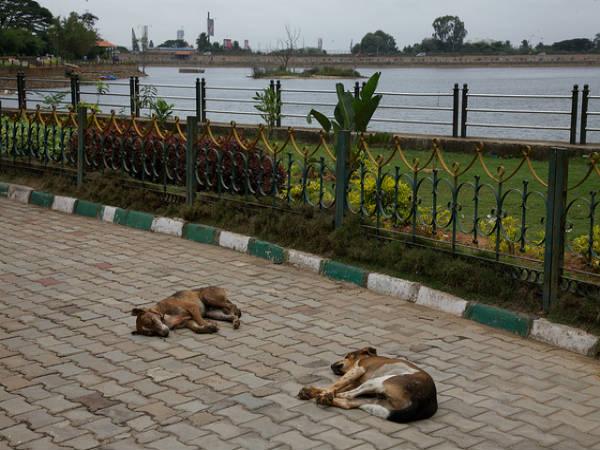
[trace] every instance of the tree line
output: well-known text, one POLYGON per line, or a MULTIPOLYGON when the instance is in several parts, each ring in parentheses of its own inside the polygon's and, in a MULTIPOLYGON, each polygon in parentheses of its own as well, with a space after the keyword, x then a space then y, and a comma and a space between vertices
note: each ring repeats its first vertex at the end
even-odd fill
POLYGON ((564 53, 575 52, 579 53, 592 52, 600 52, 600 33, 596 34, 593 39, 577 38, 560 41, 547 45, 539 42, 534 48, 529 41, 524 39, 516 46, 509 41, 492 41, 464 42, 467 32, 464 22, 457 16, 446 15, 435 19, 432 24, 433 30, 431 37, 424 38, 421 42, 406 46, 401 50, 399 50, 393 37, 381 30, 368 33, 355 45, 351 49, 352 54, 360 54, 373 56, 378 55, 402 54, 413 55, 432 53, 438 54, 447 53, 470 54, 525 53, 541 52, 556 53, 564 53))
POLYGON ((81 59, 85 56, 93 57, 105 51, 95 46, 99 36, 95 26, 98 19, 95 15, 87 12, 83 14, 72 12, 66 17, 54 16, 47 8, 43 7, 35 0, 0 0, 0 54, 15 56, 37 56, 47 54, 59 55, 71 59, 81 59))

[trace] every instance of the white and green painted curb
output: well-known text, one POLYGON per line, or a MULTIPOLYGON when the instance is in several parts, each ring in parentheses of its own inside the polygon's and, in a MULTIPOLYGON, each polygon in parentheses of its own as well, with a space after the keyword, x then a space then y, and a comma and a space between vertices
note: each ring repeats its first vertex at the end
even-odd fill
MULTIPOLYGON (((291 249, 285 249, 274 244, 257 240, 251 237, 202 225, 189 223, 182 220, 156 216, 147 213, 126 210, 113 206, 99 206, 99 212, 95 217, 99 220, 214 245, 259 257, 273 262, 292 265, 298 268, 339 280, 353 283, 378 293, 395 297, 401 300, 454 315, 580 354, 595 357, 600 351, 600 338, 573 327, 552 323, 545 319, 532 317, 480 303, 467 301, 447 293, 424 286, 419 283, 400 279, 323 258, 319 256, 291 249)), ((33 189, 26 186, 0 183, 1 193, 5 192, 8 199, 37 206, 42 205, 63 213, 76 213, 77 199, 70 197, 54 196, 51 204, 38 198, 31 200, 33 189)), ((91 218, 92 213, 83 213, 91 218)), ((87 202, 91 209, 94 204, 87 202)), ((52 195, 42 193, 35 194, 52 195)))

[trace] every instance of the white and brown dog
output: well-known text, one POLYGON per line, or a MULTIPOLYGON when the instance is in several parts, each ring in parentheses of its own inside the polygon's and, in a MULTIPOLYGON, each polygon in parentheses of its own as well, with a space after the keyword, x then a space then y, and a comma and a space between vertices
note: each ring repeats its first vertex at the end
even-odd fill
POLYGON ((343 360, 334 363, 330 366, 334 373, 343 376, 327 388, 303 387, 297 396, 302 399, 315 398, 318 404, 335 406, 345 409, 359 408, 376 416, 392 421, 402 423, 429 418, 437 411, 437 396, 435 384, 431 376, 408 361, 378 356, 375 348, 367 347, 360 350, 348 353, 343 360))

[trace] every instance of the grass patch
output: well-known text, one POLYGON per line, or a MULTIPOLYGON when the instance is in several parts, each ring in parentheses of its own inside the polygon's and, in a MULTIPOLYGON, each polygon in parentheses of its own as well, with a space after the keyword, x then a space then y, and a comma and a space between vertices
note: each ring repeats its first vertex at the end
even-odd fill
MULTIPOLYGON (((468 299, 528 314, 541 315, 541 292, 539 287, 510 277, 502 268, 491 261, 454 256, 431 249, 414 247, 395 241, 387 241, 367 236, 362 230, 356 216, 347 217, 345 226, 337 230, 333 227, 334 219, 332 212, 320 213, 311 208, 290 212, 266 208, 244 208, 237 202, 225 200, 218 202, 197 201, 190 207, 183 205, 165 205, 159 193, 125 188, 118 180, 90 173, 82 187, 76 187, 71 178, 52 176, 38 177, 23 175, 12 175, 0 172, 1 180, 30 186, 38 190, 60 195, 68 195, 102 204, 167 216, 183 218, 187 221, 204 224, 248 235, 281 246, 314 253, 343 263, 413 281, 468 299)), ((547 317, 553 321, 578 327, 600 335, 600 302, 587 297, 578 297, 563 292, 547 317)))

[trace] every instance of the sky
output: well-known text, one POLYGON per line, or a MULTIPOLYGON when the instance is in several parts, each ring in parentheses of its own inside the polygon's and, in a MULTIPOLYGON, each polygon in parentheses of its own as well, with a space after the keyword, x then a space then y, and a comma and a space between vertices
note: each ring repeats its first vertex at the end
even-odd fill
POLYGON ((79 13, 90 12, 98 17, 97 28, 102 38, 114 44, 131 48, 131 28, 140 38, 143 25, 148 25, 148 37, 156 46, 169 39, 176 39, 178 29, 184 29, 184 39, 194 46, 197 36, 206 30, 207 12, 215 21, 215 40, 222 43, 225 38, 239 41, 241 46, 246 38, 252 49, 264 51, 277 49, 286 36, 286 28, 299 31, 298 46, 316 47, 319 37, 323 42, 323 48, 329 52, 348 52, 352 43, 356 44, 367 33, 380 29, 393 36, 399 49, 420 41, 433 33, 432 24, 436 17, 447 15, 457 16, 464 22, 467 32, 466 41, 489 39, 504 41, 509 40, 516 47, 525 39, 535 46, 540 42, 547 44, 566 39, 582 37, 592 39, 600 30, 600 0, 334 0, 305 0, 299 1, 277 0, 119 0, 37 0, 55 15, 66 16, 73 10, 79 13))

